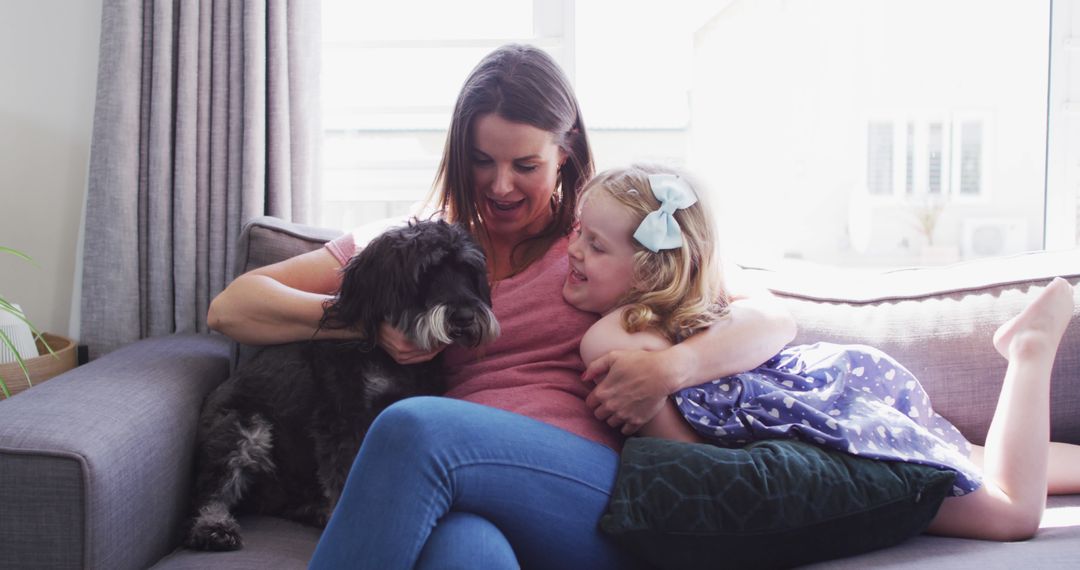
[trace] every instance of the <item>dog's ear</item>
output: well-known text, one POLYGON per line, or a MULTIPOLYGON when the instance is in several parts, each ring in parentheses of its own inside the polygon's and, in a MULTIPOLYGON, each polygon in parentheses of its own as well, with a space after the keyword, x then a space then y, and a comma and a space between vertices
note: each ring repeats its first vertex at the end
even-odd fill
POLYGON ((481 293, 483 299, 490 307, 491 301, 490 287, 487 277, 487 270, 486 257, 482 249, 474 239, 463 226, 456 224, 450 226, 450 231, 455 245, 452 249, 456 252, 456 262, 470 269, 476 280, 476 290, 481 293))
POLYGON ((454 246, 453 241, 452 226, 444 221, 415 221, 411 223, 401 246, 409 251, 403 258, 407 258, 408 262, 407 270, 416 288, 414 292, 418 293, 423 282, 431 269, 444 261, 454 246))
POLYGON ((400 276, 403 270, 400 252, 394 251, 398 242, 398 230, 391 230, 373 240, 342 268, 342 283, 338 292, 326 307, 319 327, 348 328, 361 332, 369 348, 374 346, 380 323, 389 315, 398 313, 400 309, 400 276))

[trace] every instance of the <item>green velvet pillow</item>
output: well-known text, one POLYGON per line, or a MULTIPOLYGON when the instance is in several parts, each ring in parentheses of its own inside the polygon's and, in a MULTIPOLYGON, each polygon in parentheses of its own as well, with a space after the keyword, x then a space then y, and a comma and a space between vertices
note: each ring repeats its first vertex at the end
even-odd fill
POLYGON ((613 495, 600 522, 601 529, 653 565, 661 568, 784 567, 847 556, 891 546, 924 531, 952 486, 955 474, 928 466, 865 459, 792 440, 761 441, 738 450, 650 438, 632 438, 625 445, 613 495))

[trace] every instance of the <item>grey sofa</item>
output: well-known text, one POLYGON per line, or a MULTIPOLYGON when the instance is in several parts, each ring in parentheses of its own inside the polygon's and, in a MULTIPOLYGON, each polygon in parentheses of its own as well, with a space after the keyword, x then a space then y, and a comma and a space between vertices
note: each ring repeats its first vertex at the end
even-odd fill
MULTIPOLYGON (((0 403, 0 568, 184 569, 191 568, 281 569, 304 568, 318 538, 318 530, 272 517, 243 517, 246 547, 234 553, 196 553, 176 548, 191 486, 195 426, 202 399, 227 376, 235 355, 233 345, 219 335, 176 335, 139 341, 0 403)), ((982 260, 943 268, 888 271, 826 270, 808 263, 769 269, 750 268, 750 272, 786 300, 801 326, 797 341, 861 342, 881 347, 908 365, 927 387, 938 411, 953 421, 973 442, 984 440, 1005 365, 988 340, 996 324, 1014 314, 1051 275, 1064 275, 1074 284, 1080 281, 1080 251, 1026 254, 1005 259, 982 260)), ((816 565, 823 568, 908 567, 954 568, 1075 567, 1080 561, 1080 496, 1051 498, 1040 535, 1030 541, 1009 544, 919 536, 893 548, 816 565)), ((237 268, 242 271, 318 247, 338 232, 261 218, 245 226, 237 268)), ((1080 443, 1080 315, 1078 311, 1059 352, 1054 371, 1052 429, 1055 440, 1080 443)))

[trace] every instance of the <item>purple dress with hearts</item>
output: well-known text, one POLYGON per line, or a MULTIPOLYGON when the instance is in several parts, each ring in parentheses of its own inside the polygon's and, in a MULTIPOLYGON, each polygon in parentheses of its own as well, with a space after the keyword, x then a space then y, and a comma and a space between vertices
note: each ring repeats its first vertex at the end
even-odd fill
POLYGON ((733 447, 764 439, 792 438, 868 458, 925 464, 956 472, 953 495, 965 495, 981 486, 980 470, 969 459, 971 446, 954 426, 932 410, 927 393, 909 371, 885 353, 868 346, 818 343, 788 347, 758 368, 676 392, 672 397, 683 416, 698 433, 717 445, 733 447))

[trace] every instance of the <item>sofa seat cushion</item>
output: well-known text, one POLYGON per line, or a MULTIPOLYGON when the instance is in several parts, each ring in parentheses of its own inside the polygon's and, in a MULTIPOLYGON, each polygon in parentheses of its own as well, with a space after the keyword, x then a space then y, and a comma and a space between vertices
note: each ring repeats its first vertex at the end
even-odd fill
POLYGON ((277 570, 305 570, 321 534, 320 529, 275 517, 251 515, 238 517, 238 521, 243 531, 244 549, 228 552, 203 552, 178 548, 153 566, 151 570, 203 570, 212 568, 218 570, 277 570))
POLYGON ((1035 538, 1020 542, 999 542, 920 535, 893 547, 846 558, 816 563, 806 566, 815 570, 836 569, 850 569, 854 570, 899 568, 968 569, 1004 569, 1027 568, 1032 569, 1063 568, 1075 568, 1080 560, 1080 495, 1049 496, 1041 526, 1035 538))

